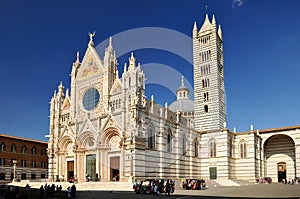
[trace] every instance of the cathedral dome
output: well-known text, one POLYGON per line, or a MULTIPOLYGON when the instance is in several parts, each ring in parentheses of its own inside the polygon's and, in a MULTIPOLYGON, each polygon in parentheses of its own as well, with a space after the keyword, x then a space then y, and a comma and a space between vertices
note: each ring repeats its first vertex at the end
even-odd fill
POLYGON ((181 99, 174 101, 171 105, 170 103, 169 109, 174 112, 180 111, 181 112, 194 112, 194 102, 190 99, 181 99))
POLYGON ((194 103, 189 97, 189 90, 184 84, 184 79, 182 76, 182 82, 181 87, 178 88, 176 93, 177 95, 177 100, 170 104, 169 109, 174 112, 181 111, 179 112, 188 113, 193 113, 194 111, 194 103))

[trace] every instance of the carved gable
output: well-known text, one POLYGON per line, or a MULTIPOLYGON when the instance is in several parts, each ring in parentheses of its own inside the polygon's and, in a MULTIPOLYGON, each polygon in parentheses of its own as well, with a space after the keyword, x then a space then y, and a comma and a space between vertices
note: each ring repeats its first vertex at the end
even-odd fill
POLYGON ((89 46, 87 51, 83 59, 81 66, 79 70, 79 74, 78 76, 79 80, 87 79, 88 78, 95 75, 99 75, 101 74, 103 70, 103 66, 102 62, 95 49, 94 48, 89 46))
POLYGON ((120 79, 116 79, 112 88, 110 92, 111 95, 116 94, 121 92, 121 87, 122 89, 121 84, 121 80, 120 79))
POLYGON ((110 115, 104 123, 101 128, 102 128, 102 130, 106 129, 110 127, 114 127, 115 128, 120 129, 121 127, 120 123, 117 121, 115 117, 110 115))
POLYGON ((66 109, 70 107, 70 101, 68 97, 66 97, 63 103, 63 107, 62 105, 63 109, 66 109))
POLYGON ((91 132, 96 133, 97 131, 97 130, 93 123, 88 119, 85 120, 87 121, 85 121, 83 126, 80 131, 78 136, 83 133, 86 132, 91 132))

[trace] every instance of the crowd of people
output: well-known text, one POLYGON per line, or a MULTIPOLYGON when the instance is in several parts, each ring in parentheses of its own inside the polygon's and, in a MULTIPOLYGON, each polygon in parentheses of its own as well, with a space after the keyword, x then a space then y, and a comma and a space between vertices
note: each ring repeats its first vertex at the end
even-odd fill
POLYGON ((161 193, 165 193, 165 195, 170 195, 170 193, 173 193, 175 189, 175 181, 170 179, 164 180, 166 179, 159 179, 161 180, 153 179, 149 179, 151 180, 139 181, 141 182, 135 181, 134 180, 134 185, 133 187, 136 193, 143 193, 156 195, 160 195, 161 193))
MULTIPOLYGON (((46 183, 43 187, 43 185, 41 185, 40 190, 40 198, 43 198, 45 195, 48 199, 48 197, 54 197, 55 193, 59 193, 62 192, 62 188, 61 184, 60 186, 53 184, 50 187, 50 185, 46 183)), ((72 186, 67 188, 67 198, 76 197, 76 187, 74 183, 72 186)))
POLYGON ((206 189, 206 184, 205 180, 201 179, 183 179, 182 181, 182 185, 183 189, 192 190, 202 190, 206 189))
POLYGON ((296 183, 300 183, 299 179, 297 178, 293 179, 289 178, 290 179, 282 179, 282 183, 284 184, 288 184, 292 185, 296 183))
POLYGON ((18 186, 9 186, 3 185, 1 186, 2 192, 0 196, 0 199, 26 199, 28 198, 27 195, 22 192, 18 186))

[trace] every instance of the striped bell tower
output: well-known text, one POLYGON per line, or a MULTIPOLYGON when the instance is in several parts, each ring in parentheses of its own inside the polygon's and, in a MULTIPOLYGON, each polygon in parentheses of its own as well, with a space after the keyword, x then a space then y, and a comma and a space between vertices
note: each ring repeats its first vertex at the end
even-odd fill
POLYGON ((196 22, 194 23, 193 32, 193 53, 194 75, 194 102, 195 124, 195 129, 203 131, 222 129, 226 124, 226 104, 225 99, 224 76, 223 46, 222 33, 220 25, 217 27, 214 15, 213 14, 211 23, 207 13, 201 29, 198 31, 196 22))

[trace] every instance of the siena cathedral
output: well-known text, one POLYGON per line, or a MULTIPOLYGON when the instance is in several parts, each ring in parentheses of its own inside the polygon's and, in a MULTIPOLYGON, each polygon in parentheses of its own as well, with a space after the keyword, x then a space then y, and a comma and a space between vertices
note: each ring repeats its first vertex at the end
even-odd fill
POLYGON ((185 86, 184 79, 178 80, 177 99, 169 105, 163 106, 155 103, 153 95, 150 100, 145 97, 145 75, 132 52, 128 62, 124 64, 124 72, 120 75, 117 68, 117 61, 111 38, 105 51, 104 57, 100 57, 95 48, 93 40, 94 34, 90 34, 90 38, 84 57, 80 61, 79 54, 71 69, 70 91, 60 84, 52 97, 50 104, 50 121, 49 132, 50 136, 48 146, 49 167, 48 177, 53 180, 63 180, 76 179, 80 181, 85 181, 87 176, 92 180, 100 179, 106 181, 125 181, 133 179, 158 178, 170 178, 174 179, 193 178, 233 180, 237 179, 253 181, 262 177, 270 177, 275 181, 280 181, 285 178, 294 178, 300 174, 300 126, 294 126, 256 130, 252 126, 248 132, 233 132, 226 128, 226 109, 224 79, 223 42, 221 26, 217 25, 215 17, 209 18, 207 14, 201 28, 195 23, 192 31, 193 45, 194 101, 190 100, 189 89, 185 86))

